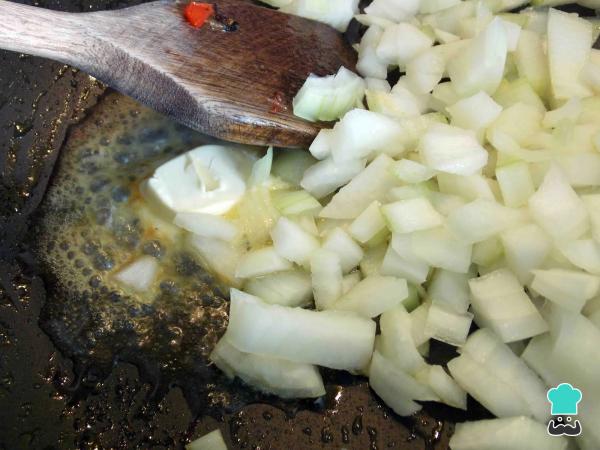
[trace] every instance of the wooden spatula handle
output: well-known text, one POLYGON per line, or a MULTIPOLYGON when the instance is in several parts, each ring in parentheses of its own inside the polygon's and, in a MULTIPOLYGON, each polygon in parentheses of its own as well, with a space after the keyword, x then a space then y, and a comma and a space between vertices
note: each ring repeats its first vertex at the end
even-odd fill
POLYGON ((4 0, 0 0, 0 48, 48 58, 71 64, 79 64, 86 56, 90 35, 93 31, 93 25, 86 14, 77 14, 61 12, 19 4, 4 0))

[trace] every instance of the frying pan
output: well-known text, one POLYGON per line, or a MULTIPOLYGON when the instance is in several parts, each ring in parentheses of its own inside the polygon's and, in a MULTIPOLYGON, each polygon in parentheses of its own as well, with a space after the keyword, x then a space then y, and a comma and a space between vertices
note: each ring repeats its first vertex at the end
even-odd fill
MULTIPOLYGON (((425 403, 423 411, 407 419, 394 414, 370 391, 364 378, 324 371, 327 395, 315 401, 284 401, 258 394, 240 383, 227 381, 215 368, 207 365, 199 348, 224 331, 226 316, 211 327, 188 328, 191 316, 158 307, 119 309, 125 299, 103 291, 94 296, 92 285, 87 295, 60 275, 71 271, 68 233, 63 241, 48 239, 48 233, 61 237, 62 227, 47 227, 47 218, 70 214, 68 208, 59 214, 50 199, 60 197, 55 188, 71 176, 64 171, 71 165, 86 165, 80 158, 97 150, 115 162, 130 144, 154 146, 159 156, 171 156, 206 139, 171 123, 74 69, 42 59, 0 51, 0 449, 174 449, 214 429, 221 428, 230 449, 447 449, 454 422, 491 416, 469 397, 469 414, 441 405, 425 403), (136 340, 135 328, 141 319, 150 326, 151 350, 128 344, 136 340), (54 246, 55 254, 66 255, 61 271, 50 265, 40 250, 54 246), (173 325, 191 336, 181 338, 175 351, 161 347, 163 341, 174 340, 173 325), (176 145, 166 138, 176 136, 176 145)), ((202 297, 193 299, 205 311, 226 311, 226 301, 219 286, 192 261, 187 264, 202 287, 202 297)), ((74 11, 118 8, 138 3, 107 0, 49 0, 38 3, 43 7, 74 11)), ((429 359, 441 364, 453 356, 451 348, 432 341, 429 359)), ((80 267, 91 280, 98 266, 80 267)))

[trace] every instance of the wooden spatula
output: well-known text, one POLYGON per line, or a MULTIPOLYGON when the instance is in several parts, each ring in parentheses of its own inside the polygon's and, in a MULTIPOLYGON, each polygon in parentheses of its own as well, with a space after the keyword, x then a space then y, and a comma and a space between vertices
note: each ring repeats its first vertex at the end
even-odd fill
POLYGON ((159 1, 114 11, 83 13, 67 13, 47 10, 0 0, 0 48, 46 57, 80 68, 103 82, 186 125, 213 136, 231 141, 263 145, 268 144, 291 147, 307 146, 320 127, 296 117, 292 113, 292 99, 310 72, 320 75, 333 74, 343 65, 353 70, 355 61, 354 53, 341 34, 326 25, 237 0, 214 0, 218 13, 237 22, 237 31, 224 31, 219 27, 208 24, 196 29, 185 21, 182 11, 185 5, 171 1, 159 1))

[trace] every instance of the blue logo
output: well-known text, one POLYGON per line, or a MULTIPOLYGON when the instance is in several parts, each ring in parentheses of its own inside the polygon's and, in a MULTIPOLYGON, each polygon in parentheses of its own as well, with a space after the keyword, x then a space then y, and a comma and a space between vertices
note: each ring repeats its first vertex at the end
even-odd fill
POLYGON ((573 420, 571 416, 578 415, 578 405, 582 398, 582 392, 568 383, 561 383, 556 387, 548 390, 547 394, 547 398, 551 405, 551 414, 558 417, 552 418, 548 424, 548 433, 553 436, 577 436, 581 434, 582 430, 581 423, 577 420, 573 420))

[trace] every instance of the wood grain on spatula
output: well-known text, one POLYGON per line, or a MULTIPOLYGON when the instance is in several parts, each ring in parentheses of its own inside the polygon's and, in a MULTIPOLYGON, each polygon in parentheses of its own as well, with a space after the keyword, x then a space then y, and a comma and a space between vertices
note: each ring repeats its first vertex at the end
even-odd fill
POLYGON ((168 1, 154 2, 119 10, 85 13, 67 13, 47 10, 0 0, 0 48, 46 57, 78 67, 118 90, 186 125, 213 136, 231 141, 262 145, 267 144, 292 147, 307 146, 320 127, 292 115, 292 99, 310 72, 320 75, 333 74, 342 65, 354 69, 355 54, 341 34, 326 25, 237 0, 216 0, 218 13, 237 21, 237 31, 226 32, 207 25, 196 29, 185 22, 182 12, 184 5, 168 1))

